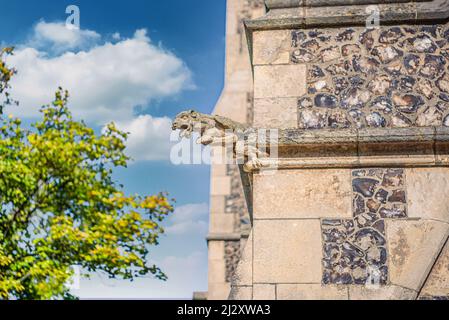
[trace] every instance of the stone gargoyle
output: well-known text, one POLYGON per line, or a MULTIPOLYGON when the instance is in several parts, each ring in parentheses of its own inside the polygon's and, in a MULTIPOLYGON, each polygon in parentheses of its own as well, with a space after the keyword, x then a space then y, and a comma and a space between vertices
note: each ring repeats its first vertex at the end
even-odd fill
POLYGON ((250 172, 264 167, 260 159, 268 156, 267 152, 260 151, 256 144, 256 140, 255 129, 222 116, 216 115, 209 115, 200 113, 193 110, 189 110, 178 114, 172 124, 172 130, 180 130, 180 138, 190 138, 193 131, 200 135, 196 143, 207 145, 224 146, 232 144, 234 156, 240 155, 244 157, 245 161, 243 168, 245 172, 250 172))

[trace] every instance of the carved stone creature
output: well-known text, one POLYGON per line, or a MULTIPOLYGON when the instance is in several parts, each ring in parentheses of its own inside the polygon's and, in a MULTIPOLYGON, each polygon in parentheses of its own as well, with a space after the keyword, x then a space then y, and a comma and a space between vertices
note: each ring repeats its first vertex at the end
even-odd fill
POLYGON ((197 143, 205 145, 211 144, 224 146, 232 144, 234 155, 243 155, 247 160, 243 167, 245 172, 250 172, 253 170, 262 168, 263 164, 260 160, 261 157, 268 157, 267 153, 263 152, 257 148, 256 141, 257 136, 254 129, 248 126, 219 115, 209 115, 200 113, 193 110, 189 110, 178 114, 172 124, 172 130, 180 130, 180 138, 190 138, 192 133, 196 131, 200 136, 197 141, 197 143))

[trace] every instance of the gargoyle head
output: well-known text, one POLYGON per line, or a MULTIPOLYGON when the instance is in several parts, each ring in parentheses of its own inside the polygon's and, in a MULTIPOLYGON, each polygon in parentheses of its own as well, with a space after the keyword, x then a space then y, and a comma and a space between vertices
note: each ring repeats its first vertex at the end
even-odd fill
POLYGON ((179 113, 174 120, 172 126, 172 130, 181 130, 180 135, 181 138, 186 137, 186 138, 190 138, 191 134, 194 129, 195 124, 196 124, 200 121, 199 117, 199 113, 193 110, 190 110, 179 113))

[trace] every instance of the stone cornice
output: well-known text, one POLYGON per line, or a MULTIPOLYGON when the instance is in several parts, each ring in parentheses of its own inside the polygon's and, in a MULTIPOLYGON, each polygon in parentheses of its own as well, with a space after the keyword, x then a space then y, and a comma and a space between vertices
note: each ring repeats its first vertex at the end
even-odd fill
POLYGON ((315 1, 281 0, 267 0, 266 5, 269 10, 267 14, 261 18, 245 21, 246 28, 251 32, 255 30, 295 28, 308 28, 330 26, 365 25, 367 19, 370 14, 367 8, 375 3, 379 9, 380 25, 407 23, 433 22, 435 20, 446 20, 449 16, 449 0, 413 1, 401 1, 347 0, 319 0, 315 1))
POLYGON ((397 167, 424 166, 449 166, 449 128, 429 128, 364 129, 356 130, 303 130, 293 129, 280 131, 278 142, 278 156, 267 159, 261 159, 264 167, 275 169, 314 168, 349 167, 392 166, 397 167))

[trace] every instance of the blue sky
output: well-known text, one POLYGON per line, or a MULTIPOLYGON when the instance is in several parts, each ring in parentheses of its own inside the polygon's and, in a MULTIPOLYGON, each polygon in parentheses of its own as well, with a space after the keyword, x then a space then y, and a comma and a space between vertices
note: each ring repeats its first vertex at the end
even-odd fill
POLYGON ((17 46, 16 56, 10 61, 20 71, 13 83, 13 96, 21 101, 20 108, 11 108, 8 112, 31 121, 36 117, 39 105, 49 102, 57 86, 61 85, 70 90, 72 98, 71 108, 77 118, 83 119, 98 130, 109 121, 114 121, 124 130, 131 132, 128 151, 135 160, 128 168, 118 170, 114 176, 124 184, 126 192, 146 194, 167 191, 176 199, 176 213, 166 222, 167 234, 161 238, 161 245, 153 250, 151 261, 159 264, 170 277, 165 283, 149 278, 133 281, 112 281, 101 275, 94 275, 92 280, 82 280, 79 290, 73 292, 83 298, 190 298, 193 291, 207 291, 207 249, 205 238, 208 222, 209 180, 209 167, 205 165, 172 165, 169 160, 170 145, 168 141, 170 120, 179 112, 191 108, 207 113, 211 112, 223 88, 225 41, 225 0, 139 0, 117 1, 106 0, 86 1, 31 1, 1 1, 2 13, 0 21, 0 44, 17 46), (81 16, 81 29, 68 31, 65 27, 67 5, 78 5, 81 16))

